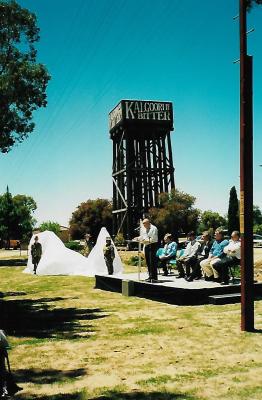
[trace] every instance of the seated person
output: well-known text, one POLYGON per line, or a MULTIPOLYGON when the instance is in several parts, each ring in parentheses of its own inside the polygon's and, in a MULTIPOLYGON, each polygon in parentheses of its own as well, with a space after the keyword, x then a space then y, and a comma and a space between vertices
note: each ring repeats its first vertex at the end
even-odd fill
POLYGON ((200 279, 202 275, 201 271, 200 262, 208 258, 213 242, 210 235, 208 231, 204 231, 202 235, 200 245, 196 253, 195 264, 191 265, 192 269, 192 273, 190 275, 187 279, 189 282, 194 280, 195 279, 200 279))
POLYGON ((230 240, 228 245, 226 247, 225 246, 223 251, 224 255, 223 257, 219 257, 215 263, 213 265, 214 270, 216 270, 219 275, 221 279, 221 283, 224 284, 229 284, 228 267, 231 265, 239 264, 240 263, 241 255, 241 250, 240 233, 237 231, 233 231, 231 235, 231 240, 230 240))
POLYGON ((164 248, 158 250, 157 255, 160 261, 160 265, 163 269, 163 275, 166 276, 168 275, 167 262, 171 260, 176 258, 177 247, 177 243, 172 240, 172 235, 168 233, 164 236, 164 244, 165 242, 164 248))
POLYGON ((197 251, 200 246, 200 242, 196 241, 196 237, 195 233, 193 231, 189 232, 187 237, 189 241, 182 256, 178 258, 176 263, 179 274, 177 277, 178 279, 181 278, 189 277, 190 275, 190 271, 192 266, 195 265, 196 259, 196 255, 197 251))
POLYGON ((217 270, 213 268, 213 265, 218 261, 225 256, 225 255, 223 251, 225 247, 229 244, 228 240, 224 239, 224 235, 222 230, 218 228, 215 232, 215 241, 214 241, 209 254, 208 258, 200 262, 200 266, 201 268, 206 281, 211 281, 220 282, 220 279, 219 274, 217 270))

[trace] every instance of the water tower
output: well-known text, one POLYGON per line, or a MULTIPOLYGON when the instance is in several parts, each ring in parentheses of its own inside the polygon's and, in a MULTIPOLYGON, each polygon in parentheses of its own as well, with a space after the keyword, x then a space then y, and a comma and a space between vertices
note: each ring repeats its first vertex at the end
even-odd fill
POLYGON ((112 171, 113 187, 113 235, 122 232, 126 239, 132 238, 135 233, 134 229, 138 226, 139 219, 144 217, 150 208, 159 205, 158 197, 160 192, 168 192, 175 187, 173 162, 170 133, 173 129, 173 109, 172 102, 129 100, 121 100, 117 106, 109 113, 109 121, 110 137, 113 142, 113 167, 112 171))

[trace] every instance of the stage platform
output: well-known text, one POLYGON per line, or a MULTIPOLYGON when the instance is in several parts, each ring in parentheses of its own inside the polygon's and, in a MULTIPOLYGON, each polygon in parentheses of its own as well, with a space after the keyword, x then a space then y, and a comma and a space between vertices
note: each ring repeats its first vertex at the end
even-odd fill
MULTIPOLYGON (((122 274, 110 276, 106 275, 95 275, 95 288, 115 292, 122 293, 129 296, 133 296, 179 305, 197 305, 215 303, 214 298, 219 297, 219 304, 225 304, 235 302, 239 302, 240 298, 239 294, 241 290, 240 283, 231 284, 222 286, 218 283, 212 282, 207 282, 202 279, 191 282, 188 282, 184 279, 177 279, 175 275, 164 276, 160 275, 158 277, 159 283, 149 283, 144 281, 148 277, 147 273, 141 273, 139 281, 137 272, 130 274, 122 274), (236 294, 236 301, 233 301, 234 297, 233 294, 236 294)), ((254 283, 254 292, 256 298, 262 298, 262 283, 254 283)))

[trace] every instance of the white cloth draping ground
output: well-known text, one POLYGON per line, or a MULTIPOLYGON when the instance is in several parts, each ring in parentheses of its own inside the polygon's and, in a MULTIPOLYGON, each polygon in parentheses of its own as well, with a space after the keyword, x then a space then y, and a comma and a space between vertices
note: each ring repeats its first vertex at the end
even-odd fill
MULTIPOLYGON (((110 236, 107 230, 103 227, 100 231, 96 244, 90 253, 87 259, 88 270, 92 277, 96 274, 103 275, 107 275, 108 273, 106 265, 104 258, 103 249, 106 242, 106 238, 110 236)), ((114 275, 123 272, 123 265, 121 261, 120 257, 114 244, 112 240, 115 251, 115 258, 113 264, 114 275)))
MULTIPOLYGON (((42 256, 37 269, 37 275, 69 275, 92 276, 96 274, 102 274, 107 275, 108 272, 106 266, 104 258, 103 249, 105 245, 106 237, 110 236, 106 228, 102 228, 97 239, 97 243, 87 258, 76 252, 65 247, 62 241, 52 232, 48 231, 42 232, 37 235, 42 246, 42 256)), ((35 234, 31 239, 29 244, 28 261, 27 266, 24 272, 33 274, 33 267, 31 255, 31 246, 34 242, 35 234)), ((121 259, 115 247, 114 274, 122 272, 123 268, 121 259)))

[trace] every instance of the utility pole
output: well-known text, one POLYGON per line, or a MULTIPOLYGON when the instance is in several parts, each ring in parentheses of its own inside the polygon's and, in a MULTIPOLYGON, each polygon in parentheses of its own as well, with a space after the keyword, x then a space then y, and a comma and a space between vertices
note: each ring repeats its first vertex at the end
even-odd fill
POLYGON ((247 55, 247 5, 246 0, 239 0, 239 16, 240 38, 240 223, 241 245, 241 331, 254 331, 254 278, 253 255, 253 115, 252 92, 252 56, 247 55))

